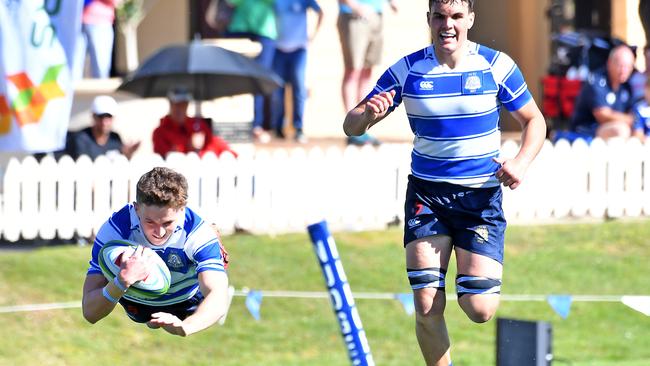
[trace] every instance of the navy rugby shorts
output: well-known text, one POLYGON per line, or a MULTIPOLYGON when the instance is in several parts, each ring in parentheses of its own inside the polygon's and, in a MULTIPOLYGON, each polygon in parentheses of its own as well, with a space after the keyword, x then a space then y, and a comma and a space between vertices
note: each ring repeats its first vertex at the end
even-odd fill
POLYGON ((164 312, 172 314, 183 320, 194 313, 204 298, 200 291, 191 298, 180 303, 162 306, 154 306, 142 304, 122 298, 118 301, 124 308, 129 318, 135 322, 141 323, 145 323, 151 320, 151 315, 158 312, 164 312))
POLYGON ((405 204, 404 243, 405 246, 412 241, 434 235, 445 235, 451 237, 453 245, 477 254, 484 255, 503 264, 504 246, 504 238, 506 222, 502 208, 502 192, 500 186, 488 188, 471 188, 443 182, 431 182, 409 175, 405 204))

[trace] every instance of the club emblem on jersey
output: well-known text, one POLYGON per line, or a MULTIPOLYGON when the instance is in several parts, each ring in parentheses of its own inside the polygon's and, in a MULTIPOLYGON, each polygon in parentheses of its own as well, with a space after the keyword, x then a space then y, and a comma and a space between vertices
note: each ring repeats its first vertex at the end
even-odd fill
POLYGON ((433 81, 429 80, 422 80, 424 81, 420 81, 419 86, 421 90, 433 90, 434 85, 433 81))
POLYGON ((413 218, 409 220, 408 220, 407 224, 409 228, 410 229, 416 226, 422 225, 420 219, 416 217, 417 218, 413 218))
POLYGON ((170 269, 179 269, 183 267, 184 265, 182 260, 179 255, 175 253, 170 253, 167 259, 167 264, 170 269))
POLYGON ((478 74, 474 73, 471 73, 466 76, 464 85, 464 89, 473 92, 481 88, 482 84, 482 82, 481 78, 478 74))
POLYGON ((476 234, 476 239, 478 243, 484 243, 488 241, 489 237, 489 232, 486 226, 484 225, 480 225, 482 226, 477 226, 474 230, 476 234))

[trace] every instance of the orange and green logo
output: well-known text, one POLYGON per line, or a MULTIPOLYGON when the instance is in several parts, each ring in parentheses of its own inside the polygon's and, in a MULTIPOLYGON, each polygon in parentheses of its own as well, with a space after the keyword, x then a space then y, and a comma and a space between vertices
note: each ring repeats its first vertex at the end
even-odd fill
POLYGON ((6 134, 9 132, 11 124, 11 111, 8 102, 4 96, 0 95, 0 135, 6 134))
POLYGON ((56 98, 64 97, 65 93, 57 82, 58 76, 65 64, 51 66, 47 69, 40 85, 35 86, 25 71, 23 72, 8 76, 7 78, 18 90, 18 95, 14 100, 10 108, 8 102, 5 97, 0 95, 0 134, 5 134, 9 132, 11 125, 11 114, 13 112, 20 127, 30 124, 38 123, 40 120, 49 101, 56 98))

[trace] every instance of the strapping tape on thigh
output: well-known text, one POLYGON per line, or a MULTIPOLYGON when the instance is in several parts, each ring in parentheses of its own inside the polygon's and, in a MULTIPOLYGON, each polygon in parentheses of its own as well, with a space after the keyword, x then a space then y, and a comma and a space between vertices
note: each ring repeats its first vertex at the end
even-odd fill
POLYGON ((485 277, 464 275, 457 275, 456 282, 457 292, 459 297, 465 294, 499 294, 500 292, 502 283, 500 279, 494 279, 485 277))
POLYGON ((445 278, 446 270, 440 268, 430 267, 432 268, 412 269, 407 269, 407 273, 411 287, 414 290, 425 288, 431 288, 440 289, 444 290, 445 286, 445 278))

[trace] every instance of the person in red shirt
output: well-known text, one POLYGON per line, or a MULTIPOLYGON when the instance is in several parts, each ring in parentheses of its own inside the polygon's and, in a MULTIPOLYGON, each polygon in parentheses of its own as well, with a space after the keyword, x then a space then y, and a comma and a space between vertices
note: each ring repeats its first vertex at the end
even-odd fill
POLYGON ((201 156, 210 151, 219 156, 224 152, 229 152, 237 158, 237 153, 231 149, 227 142, 219 137, 213 134, 211 127, 206 119, 199 117, 189 117, 187 114, 189 103, 192 99, 192 95, 184 88, 176 88, 169 91, 168 98, 170 105, 170 109, 169 114, 161 118, 160 125, 153 131, 153 146, 154 152, 164 157, 170 152, 174 151, 183 153, 196 152, 201 156))

